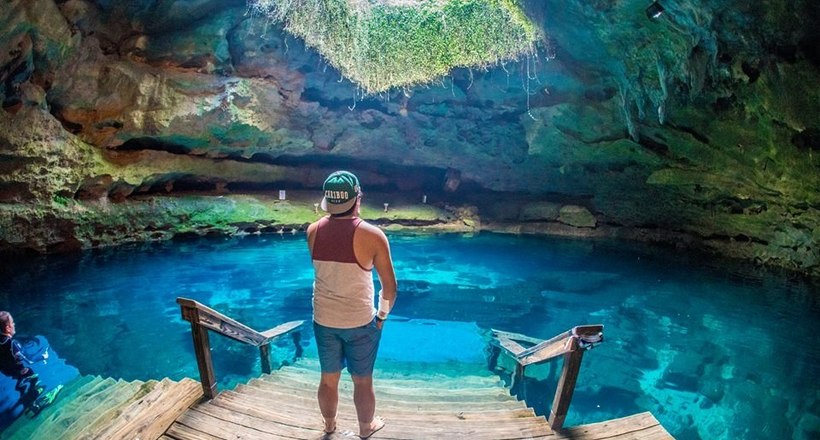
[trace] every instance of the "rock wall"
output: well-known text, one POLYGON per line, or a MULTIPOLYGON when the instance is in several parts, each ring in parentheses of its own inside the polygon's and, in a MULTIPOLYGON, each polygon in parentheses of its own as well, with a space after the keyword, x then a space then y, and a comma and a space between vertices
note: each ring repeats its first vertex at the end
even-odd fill
MULTIPOLYGON (((344 167, 360 173, 369 190, 420 198, 422 193, 452 212, 466 212, 473 227, 586 235, 606 235, 674 242, 816 275, 820 273, 820 159, 815 157, 820 146, 820 57, 817 39, 818 7, 811 1, 769 1, 754 7, 739 1, 663 1, 666 12, 654 21, 645 15, 646 1, 525 1, 530 17, 544 27, 545 37, 536 56, 488 70, 459 69, 431 85, 368 97, 296 39, 251 12, 243 0, 142 1, 20 0, 4 2, 0 21, 0 248, 48 250, 81 247, 166 236, 145 225, 146 215, 124 216, 151 203, 177 207, 169 197, 193 192, 205 196, 256 194, 280 188, 317 190, 328 171, 344 167)), ((275 222, 250 212, 247 221, 275 222)), ((188 221, 181 211, 173 229, 188 221)))

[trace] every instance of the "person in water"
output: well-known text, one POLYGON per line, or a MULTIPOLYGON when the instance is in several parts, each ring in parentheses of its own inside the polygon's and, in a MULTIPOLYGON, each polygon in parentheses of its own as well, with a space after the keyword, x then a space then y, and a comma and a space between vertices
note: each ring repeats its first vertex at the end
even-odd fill
MULTIPOLYGON (((24 362, 33 365, 34 361, 27 359, 23 353, 20 344, 13 338, 16 332, 14 320, 11 314, 6 311, 0 311, 0 354, 0 372, 18 381, 15 389, 21 394, 21 400, 35 411, 39 410, 37 400, 43 390, 37 374, 30 368, 25 366, 24 362)), ((48 357, 47 349, 37 361, 45 361, 48 357)))
POLYGON ((315 273, 313 292, 313 321, 321 368, 321 377, 317 395, 320 409, 324 420, 324 431, 329 434, 335 431, 338 405, 338 386, 342 370, 346 365, 354 385, 353 398, 359 424, 359 436, 365 440, 384 427, 386 420, 375 415, 376 402, 372 376, 382 330, 397 296, 397 284, 388 239, 380 229, 358 218, 362 194, 358 178, 348 171, 336 171, 324 181, 321 208, 330 214, 307 227, 307 239, 315 273), (372 274, 374 267, 382 285, 377 309, 374 302, 375 292, 372 274))

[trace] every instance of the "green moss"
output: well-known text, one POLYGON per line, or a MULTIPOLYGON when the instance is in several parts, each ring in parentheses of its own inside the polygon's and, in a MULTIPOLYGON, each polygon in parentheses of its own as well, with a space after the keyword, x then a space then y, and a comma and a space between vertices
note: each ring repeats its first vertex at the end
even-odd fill
POLYGON ((303 39, 327 58, 329 62, 368 93, 379 93, 394 87, 404 87, 427 83, 446 74, 454 67, 483 67, 514 59, 523 54, 532 52, 534 43, 538 37, 536 28, 523 12, 517 0, 427 0, 404 2, 400 5, 348 0, 309 0, 298 2, 290 0, 253 0, 256 10, 274 20, 283 22, 287 31, 303 39))
POLYGON ((66 197, 58 195, 54 195, 53 198, 53 203, 65 207, 69 205, 70 199, 66 197))

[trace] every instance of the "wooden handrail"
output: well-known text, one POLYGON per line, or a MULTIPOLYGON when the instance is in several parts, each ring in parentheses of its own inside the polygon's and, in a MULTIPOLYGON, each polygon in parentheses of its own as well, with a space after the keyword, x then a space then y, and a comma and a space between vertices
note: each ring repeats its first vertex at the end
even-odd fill
POLYGON ((603 341, 603 325, 584 325, 575 327, 548 340, 542 340, 520 334, 491 329, 491 338, 490 343, 497 348, 493 353, 490 360, 491 368, 494 368, 498 356, 502 350, 513 358, 516 362, 516 368, 511 385, 511 389, 523 380, 525 367, 529 365, 541 363, 563 355, 564 359, 562 370, 550 412, 549 422, 553 430, 560 430, 563 426, 574 391, 584 351, 603 341), (529 345, 528 349, 523 344, 529 345))
POLYGON ((296 348, 296 357, 301 356, 300 334, 298 330, 305 322, 300 320, 288 322, 262 332, 257 331, 210 308, 194 300, 178 297, 177 302, 181 308, 182 318, 191 323, 194 348, 204 395, 208 399, 213 399, 217 393, 217 388, 211 354, 208 330, 216 332, 231 339, 247 344, 259 347, 263 373, 270 373, 272 370, 270 358, 270 343, 275 339, 286 334, 293 332, 293 338, 296 348))

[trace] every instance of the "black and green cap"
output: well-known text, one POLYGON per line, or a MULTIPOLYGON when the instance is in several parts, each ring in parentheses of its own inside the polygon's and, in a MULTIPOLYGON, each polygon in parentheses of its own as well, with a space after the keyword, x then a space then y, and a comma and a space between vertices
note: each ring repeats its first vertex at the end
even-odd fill
POLYGON ((353 174, 347 171, 336 171, 328 176, 323 185, 324 196, 321 203, 321 208, 331 214, 341 214, 353 207, 360 192, 360 186, 358 178, 353 174))

